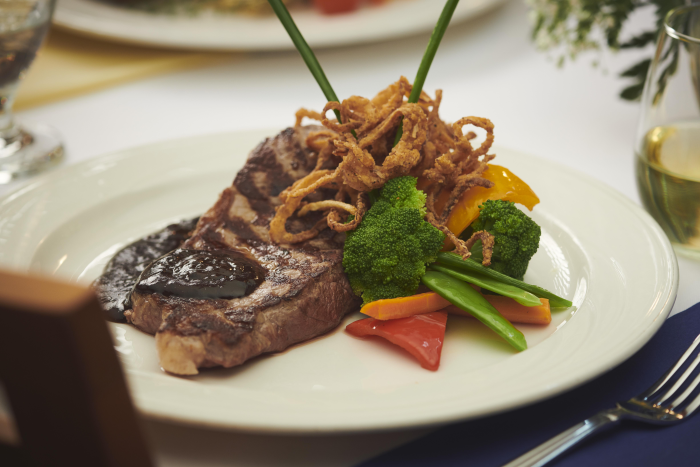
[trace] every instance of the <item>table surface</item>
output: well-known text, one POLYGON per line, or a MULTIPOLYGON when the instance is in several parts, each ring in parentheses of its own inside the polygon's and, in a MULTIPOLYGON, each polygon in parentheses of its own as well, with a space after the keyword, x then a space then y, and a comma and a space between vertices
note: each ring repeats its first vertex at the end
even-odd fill
MULTIPOLYGON (((496 144, 531 153, 589 174, 639 202, 634 180, 632 148, 640 105, 620 100, 617 94, 626 84, 616 75, 643 56, 651 56, 651 49, 614 54, 607 52, 585 56, 558 69, 555 57, 536 51, 529 38, 530 28, 525 5, 520 1, 511 1, 494 11, 472 21, 449 28, 424 87, 430 94, 439 87, 445 93, 440 115, 448 122, 469 115, 489 117, 495 124, 496 144), (597 68, 591 65, 594 60, 601 62, 597 68)), ((326 102, 299 56, 293 52, 238 55, 230 63, 149 79, 18 113, 18 120, 44 122, 56 127, 63 135, 67 151, 66 164, 148 143, 209 133, 293 125, 295 112, 300 106, 320 110, 326 102)), ((426 429, 346 436, 266 436, 214 431, 154 422, 145 422, 158 461, 161 466, 263 466, 288 465, 349 466, 422 435, 426 429)), ((410 38, 362 46, 322 50, 316 54, 340 98, 355 94, 369 97, 402 75, 413 78, 428 39, 427 33, 410 38)), ((680 312, 700 300, 700 288, 691 286, 700 279, 700 263, 679 257, 680 288, 672 313, 680 312)), ((631 35, 653 23, 650 11, 634 15, 625 34, 631 35)), ((25 183, 21 181, 0 187, 0 196, 25 183)))

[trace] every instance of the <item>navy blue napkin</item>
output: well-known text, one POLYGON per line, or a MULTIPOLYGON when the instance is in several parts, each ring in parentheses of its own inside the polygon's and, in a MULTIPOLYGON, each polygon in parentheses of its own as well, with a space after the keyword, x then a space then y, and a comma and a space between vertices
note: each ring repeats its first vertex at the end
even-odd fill
MULTIPOLYGON (((628 399, 640 393, 656 381, 682 354, 700 332, 700 303, 668 319, 654 337, 637 353, 623 364, 581 387, 546 401, 514 411, 482 419, 444 426, 432 433, 363 463, 362 467, 414 466, 451 467, 477 466, 482 467, 501 466, 568 428, 604 409, 613 407, 616 402, 628 399)), ((662 427, 624 421, 594 435, 550 465, 559 467, 684 466, 700 466, 700 412, 688 420, 677 425, 662 427)))

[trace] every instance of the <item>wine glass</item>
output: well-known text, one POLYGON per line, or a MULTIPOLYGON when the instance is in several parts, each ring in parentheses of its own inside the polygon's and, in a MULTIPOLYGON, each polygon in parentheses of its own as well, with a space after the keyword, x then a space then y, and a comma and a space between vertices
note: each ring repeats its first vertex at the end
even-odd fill
POLYGON ((24 74, 34 59, 48 29, 56 0, 0 0, 0 183, 7 183, 17 177, 38 172, 60 161, 64 153, 60 138, 54 130, 44 125, 19 125, 13 120, 12 109, 16 92, 24 74))
POLYGON ((649 68, 642 99, 642 110, 635 144, 637 185, 644 206, 660 225, 669 238, 677 253, 700 259, 700 4, 672 9, 666 17, 658 38, 657 48, 649 68))

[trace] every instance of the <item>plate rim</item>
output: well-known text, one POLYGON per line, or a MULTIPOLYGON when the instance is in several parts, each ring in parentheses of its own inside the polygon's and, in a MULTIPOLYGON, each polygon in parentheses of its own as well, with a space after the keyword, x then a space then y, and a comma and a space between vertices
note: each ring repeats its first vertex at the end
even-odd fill
MULTIPOLYGON (((209 419, 205 420, 139 407, 140 413, 152 419, 185 425, 211 428, 221 430, 241 431, 266 434, 343 433, 382 431, 404 428, 426 427, 494 415, 538 402, 573 389, 616 367, 635 353, 655 334, 667 318, 673 306, 679 286, 679 273, 677 259, 669 241, 659 226, 645 210, 614 188, 587 174, 578 171, 557 161, 553 161, 512 149, 506 149, 510 152, 528 156, 569 174, 614 198, 636 216, 653 234, 663 258, 668 261, 671 283, 667 294, 653 307, 655 319, 651 325, 646 327, 635 340, 603 365, 592 368, 567 383, 555 386, 502 406, 498 409, 472 413, 466 416, 458 411, 450 416, 441 415, 432 419, 424 417, 420 422, 408 425, 404 423, 373 424, 373 426, 329 428, 290 427, 278 426, 266 427, 224 423, 209 419)), ((106 159, 118 160, 124 158, 129 158, 134 151, 154 151, 160 148, 180 142, 215 137, 230 137, 236 134, 250 133, 272 135, 277 133, 279 129, 260 129, 222 132, 166 140, 143 145, 139 145, 98 156, 48 172, 28 183, 0 197, 0 208, 19 194, 42 186, 54 179, 62 176, 64 172, 77 171, 101 163, 106 159)), ((505 147, 495 147, 494 150, 505 150, 505 147)))

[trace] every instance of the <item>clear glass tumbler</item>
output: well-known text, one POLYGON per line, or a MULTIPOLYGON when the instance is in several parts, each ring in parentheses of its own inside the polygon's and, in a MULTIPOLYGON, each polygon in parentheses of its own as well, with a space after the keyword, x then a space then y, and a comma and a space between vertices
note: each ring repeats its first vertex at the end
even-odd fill
POLYGON ((669 12, 659 35, 656 52, 651 62, 642 99, 642 109, 635 146, 637 185, 645 208, 655 218, 667 235, 678 253, 700 259, 700 5, 677 8, 669 12))
POLYGON ((49 27, 56 0, 0 0, 0 183, 6 183, 17 177, 38 172, 60 161, 64 153, 60 139, 55 130, 41 124, 27 125, 18 125, 13 118, 12 109, 17 89, 24 74, 33 61, 49 27))

